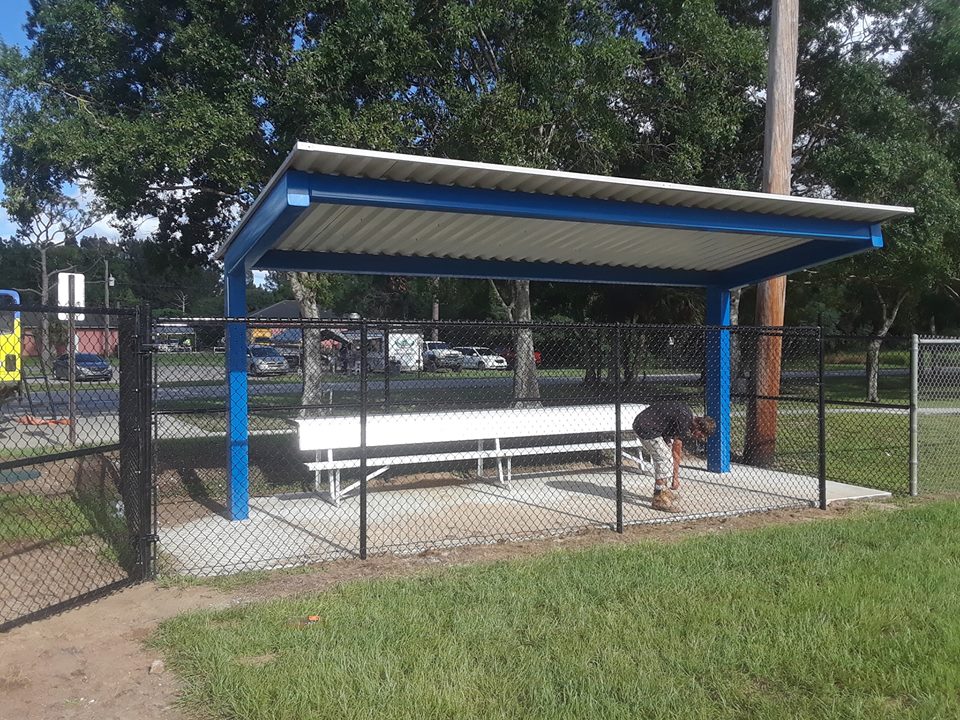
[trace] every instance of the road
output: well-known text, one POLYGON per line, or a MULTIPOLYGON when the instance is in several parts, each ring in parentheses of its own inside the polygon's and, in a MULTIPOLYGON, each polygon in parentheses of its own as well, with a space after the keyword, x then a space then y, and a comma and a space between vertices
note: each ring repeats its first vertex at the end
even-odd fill
MULTIPOLYGON (((454 374, 444 377, 430 377, 419 379, 408 377, 391 381, 392 392, 400 392, 404 389, 422 391, 507 388, 513 381, 512 374, 506 372, 497 377, 454 374)), ((221 370, 219 376, 197 380, 202 384, 183 386, 160 381, 155 396, 158 403, 218 399, 225 400, 226 394, 221 370)), ((115 384, 95 384, 82 384, 76 395, 77 415, 92 415, 117 413, 120 392, 115 384)), ((269 396, 299 394, 302 386, 299 381, 281 382, 253 378, 250 382, 250 394, 252 398, 269 396)), ((697 373, 662 373, 646 376, 645 382, 654 384, 695 383, 701 379, 697 373)), ((324 383, 324 388, 335 392, 359 393, 359 379, 340 376, 324 383)), ((67 389, 58 384, 50 393, 59 414, 66 414, 69 399, 67 389)), ((547 376, 540 377, 541 385, 577 385, 583 379, 579 376, 547 376)), ((47 394, 39 387, 34 387, 33 397, 37 414, 44 415, 49 414, 47 394)), ((382 395, 385 383, 381 376, 373 376, 368 382, 368 389, 372 396, 382 395)), ((812 371, 789 371, 782 374, 785 380, 816 379, 816 373, 812 371)), ((833 370, 826 373, 829 378, 862 377, 863 372, 858 370, 833 370)), ((883 377, 907 376, 909 369, 892 368, 880 371, 883 377)), ((194 377, 190 372, 179 372, 176 377, 181 380, 194 377)), ((29 412, 25 401, 16 412, 29 412)), ((11 405, 5 411, 11 413, 11 405)), ((206 366, 203 370, 213 370, 206 366)))

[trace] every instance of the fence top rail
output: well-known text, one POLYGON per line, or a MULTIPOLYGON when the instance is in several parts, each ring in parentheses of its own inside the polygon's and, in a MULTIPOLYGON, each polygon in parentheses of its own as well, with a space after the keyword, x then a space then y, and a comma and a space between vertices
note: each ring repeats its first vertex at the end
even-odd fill
POLYGON ((250 317, 206 316, 202 317, 172 317, 152 318, 155 325, 173 321, 186 325, 194 324, 199 325, 238 323, 259 327, 303 328, 320 326, 341 328, 366 326, 376 328, 400 329, 405 328, 436 328, 477 327, 523 329, 556 329, 560 330, 589 329, 619 329, 623 331, 728 331, 738 333, 750 333, 788 336, 793 335, 817 337, 820 328, 813 326, 787 326, 777 327, 755 326, 723 326, 699 324, 631 324, 627 323, 532 321, 524 322, 489 320, 406 320, 357 318, 262 318, 250 317))
POLYGON ((852 334, 824 334, 822 338, 826 341, 837 340, 864 341, 872 341, 909 343, 912 339, 908 336, 886 335, 860 334, 862 335, 852 334))
POLYGON ((138 313, 138 308, 109 308, 92 306, 76 307, 52 305, 6 305, 1 308, 5 311, 15 311, 23 313, 50 314, 54 313, 73 314, 77 315, 82 314, 107 315, 117 316, 126 315, 134 315, 138 313))
POLYGON ((947 337, 925 336, 921 336, 917 339, 920 344, 938 345, 960 345, 960 337, 947 337))

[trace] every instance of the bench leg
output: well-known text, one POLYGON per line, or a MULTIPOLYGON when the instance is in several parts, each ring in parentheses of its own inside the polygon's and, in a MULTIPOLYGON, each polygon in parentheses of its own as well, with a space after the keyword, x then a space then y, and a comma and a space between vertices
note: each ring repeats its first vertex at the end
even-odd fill
MULTIPOLYGON (((328 480, 329 502, 335 506, 339 506, 339 469, 335 470, 328 470, 328 480)), ((331 449, 327 451, 327 458, 329 462, 333 462, 333 450, 331 449)))
MULTIPOLYGON (((504 476, 503 459, 498 456, 497 459, 498 485, 502 487, 507 487, 504 476)), ((495 438, 495 450, 499 452, 501 449, 500 438, 495 438)))
MULTIPOLYGON (((482 478, 484 474, 484 461, 482 457, 478 457, 477 462, 477 477, 482 478)), ((482 452, 483 450, 484 440, 480 439, 477 444, 478 452, 482 452)))

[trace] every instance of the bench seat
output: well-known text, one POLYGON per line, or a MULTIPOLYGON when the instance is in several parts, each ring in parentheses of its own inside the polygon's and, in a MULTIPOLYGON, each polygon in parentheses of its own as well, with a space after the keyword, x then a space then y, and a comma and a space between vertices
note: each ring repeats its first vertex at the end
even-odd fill
MULTIPOLYGON (((616 449, 616 439, 587 442, 572 442, 568 439, 548 444, 507 448, 501 447, 501 440, 510 440, 595 434, 615 435, 616 430, 616 405, 596 405, 413 413, 369 416, 367 422, 367 468, 377 468, 366 475, 368 481, 397 465, 441 463, 477 460, 477 477, 483 477, 483 460, 495 460, 497 464, 497 483, 507 488, 512 477, 512 458, 519 457, 616 449), (477 450, 425 452, 421 449, 404 454, 396 449, 401 446, 477 441, 477 450), (376 455, 376 449, 390 446, 391 455, 376 455), (485 448, 486 442, 493 442, 494 448, 485 448)), ((338 504, 344 495, 360 485, 359 480, 345 487, 341 485, 341 470, 361 467, 360 458, 335 459, 335 450, 359 450, 360 428, 358 416, 299 419, 298 437, 301 450, 315 452, 315 461, 305 463, 315 474, 315 489, 319 490, 327 473, 330 502, 338 504)), ((639 450, 639 441, 633 438, 621 442, 621 453, 644 468, 646 464, 639 450), (625 452, 636 447, 636 455, 625 452)), ((621 405, 621 431, 629 431, 635 417, 646 405, 621 405)))

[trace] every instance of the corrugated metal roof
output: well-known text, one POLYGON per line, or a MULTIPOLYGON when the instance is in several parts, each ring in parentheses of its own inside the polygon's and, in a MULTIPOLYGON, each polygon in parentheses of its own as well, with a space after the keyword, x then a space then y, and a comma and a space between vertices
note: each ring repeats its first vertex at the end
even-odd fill
POLYGON ((804 243, 807 239, 762 235, 687 231, 654 227, 642 227, 384 208, 314 204, 274 246, 279 250, 336 252, 370 254, 410 254, 423 257, 453 257, 471 259, 556 262, 590 265, 630 266, 641 264, 645 267, 690 270, 723 270, 768 254, 804 243))
MULTIPOLYGON (((804 238, 712 232, 708 233, 662 228, 532 219, 451 212, 430 212, 351 205, 314 203, 275 245, 276 249, 511 260, 523 260, 600 265, 623 265, 681 269, 720 270, 804 243, 804 238)), ((914 213, 912 208, 740 191, 390 153, 298 142, 217 255, 222 257, 226 248, 282 175, 292 169, 310 173, 495 190, 678 207, 736 211, 770 215, 875 223, 914 213)))

